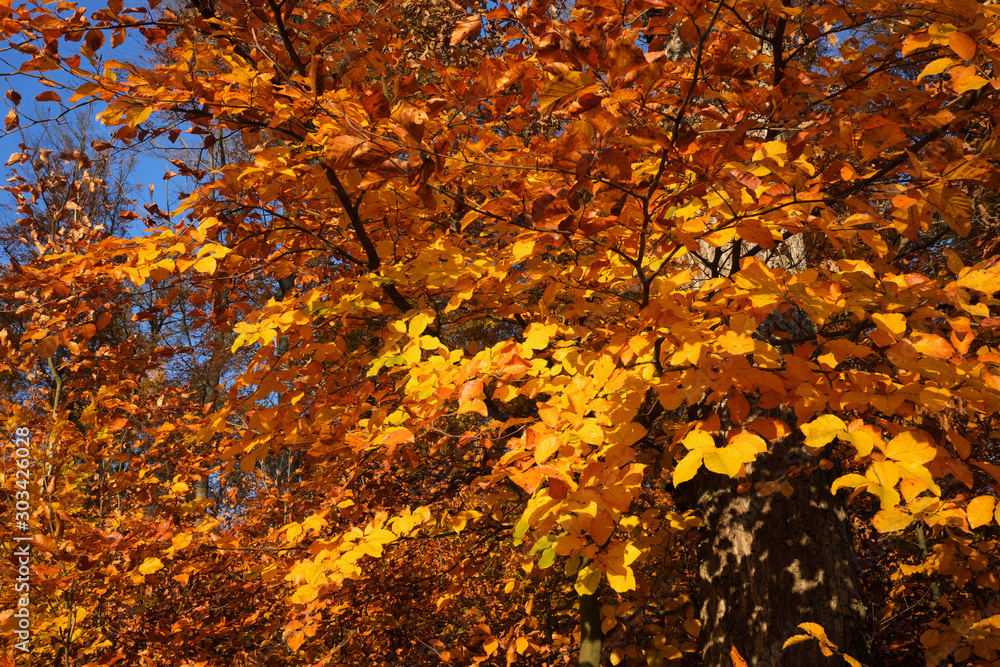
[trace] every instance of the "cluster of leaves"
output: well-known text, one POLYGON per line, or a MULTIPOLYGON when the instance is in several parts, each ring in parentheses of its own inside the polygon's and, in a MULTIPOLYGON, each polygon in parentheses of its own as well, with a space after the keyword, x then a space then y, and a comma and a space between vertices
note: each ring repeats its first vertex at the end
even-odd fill
MULTIPOLYGON (((596 633, 609 663, 676 664, 697 652, 705 616, 695 546, 703 532, 694 485, 719 478, 742 498, 794 500, 815 476, 835 470, 831 491, 849 504, 878 653, 898 664, 997 663, 1000 650, 996 422, 1000 400, 1000 265, 993 260, 1000 147, 1000 11, 974 2, 837 2, 582 0, 571 7, 497 4, 199 0, 188 8, 135 7, 114 0, 91 14, 76 4, 1 6, 4 46, 50 88, 35 99, 53 104, 97 103, 118 148, 162 140, 210 150, 240 142, 207 171, 193 160, 173 160, 187 191, 175 212, 147 209, 146 230, 131 236, 90 212, 110 181, 82 151, 58 155, 80 172, 58 181, 61 203, 52 207, 53 172, 9 182, 29 245, 4 275, 3 370, 12 380, 2 405, 6 426, 32 428, 32 653, 57 664, 495 664, 563 664, 596 633), (133 39, 156 50, 153 62, 120 56, 133 39), (599 632, 583 616, 596 598, 599 632), (801 440, 802 458, 776 455, 801 440)), ((824 618, 801 618, 775 645, 859 663, 824 618)), ((741 637, 701 637, 704 647, 725 642, 728 660, 760 664, 741 637)), ((17 485, 5 447, 3 522, 12 526, 17 485)), ((12 632, 17 598, 0 588, 0 625, 12 632)), ((20 123, 14 91, 8 129, 20 123)), ((26 148, 11 164, 35 160, 26 148)))

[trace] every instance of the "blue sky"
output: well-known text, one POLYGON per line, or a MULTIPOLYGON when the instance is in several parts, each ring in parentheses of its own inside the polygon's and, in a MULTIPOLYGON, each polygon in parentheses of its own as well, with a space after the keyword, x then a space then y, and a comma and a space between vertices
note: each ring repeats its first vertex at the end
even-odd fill
MULTIPOLYGON (((3 92, 16 91, 22 98, 17 108, 21 126, 7 133, 0 124, 0 164, 5 164, 9 156, 20 151, 19 144, 26 142, 28 146, 44 140, 45 131, 61 125, 65 128, 75 123, 75 113, 85 114, 92 119, 103 109, 103 103, 99 101, 80 106, 66 103, 72 95, 72 90, 55 89, 42 85, 37 75, 21 73, 18 68, 29 58, 3 43, 0 47, 0 75, 3 79, 3 92), (43 92, 55 90, 64 102, 36 102, 35 97, 43 92)), ((143 214, 142 205, 155 201, 162 210, 169 210, 169 205, 177 206, 176 196, 181 184, 179 179, 171 184, 173 202, 168 202, 166 196, 168 189, 163 179, 164 173, 175 168, 167 162, 148 153, 142 153, 130 179, 138 213, 143 214), (150 196, 149 183, 154 185, 154 195, 150 196)), ((124 61, 133 61, 146 55, 145 46, 138 35, 134 35, 112 51, 110 39, 96 56, 100 59, 116 59, 124 61)), ((75 88, 80 82, 72 83, 68 75, 59 71, 45 73, 55 81, 68 84, 75 88)), ((67 57, 80 43, 61 42, 60 54, 67 57)), ((5 116, 14 106, 10 99, 3 97, 0 112, 5 116)), ((5 209, 13 203, 13 198, 5 193, 0 193, 0 206, 5 209)), ((95 123, 94 131, 104 133, 94 139, 108 137, 103 127, 95 123)), ((101 3, 88 8, 87 14, 103 8, 105 4, 101 3)), ((11 176, 11 168, 5 167, 5 179, 11 176)))

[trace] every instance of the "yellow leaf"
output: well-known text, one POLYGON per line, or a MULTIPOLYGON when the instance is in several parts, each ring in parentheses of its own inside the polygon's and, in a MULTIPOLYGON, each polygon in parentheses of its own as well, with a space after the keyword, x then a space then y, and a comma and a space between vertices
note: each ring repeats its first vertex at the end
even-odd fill
POLYGON ((835 438, 846 435, 846 425, 839 417, 829 414, 824 414, 807 424, 804 424, 801 428, 805 436, 805 446, 812 448, 821 448, 825 446, 835 438))
POLYGON ((195 271, 203 273, 214 274, 217 268, 217 260, 213 257, 204 257, 196 261, 193 266, 195 271))
POLYGON ((937 75, 943 72, 957 62, 951 58, 943 57, 930 62, 920 73, 917 78, 918 81, 927 76, 937 75))
POLYGON ((596 445, 601 445, 604 441, 604 434, 602 430, 595 420, 591 419, 586 419, 576 431, 581 440, 587 444, 596 445))
POLYGON ((912 430, 901 433, 892 439, 887 445, 885 451, 886 456, 897 461, 922 465, 928 463, 934 459, 936 455, 933 438, 926 432, 919 430, 912 430))
POLYGON ((937 335, 922 333, 915 333, 907 340, 917 352, 925 355, 945 359, 951 358, 955 353, 951 345, 943 338, 937 335))
POLYGON ((160 559, 155 557, 152 557, 145 559, 138 569, 141 574, 148 575, 153 573, 163 568, 164 565, 160 559))
POLYGON ((290 596, 289 600, 294 604, 303 604, 311 602, 317 598, 318 594, 318 590, 317 586, 310 584, 301 586, 290 596))
POLYGON ((550 431, 544 434, 539 434, 537 429, 533 429, 529 431, 529 441, 534 445, 534 458, 537 464, 541 464, 550 458, 559 449, 560 443, 558 436, 554 433, 550 431), (533 431, 535 435, 532 438, 533 431))
POLYGON ((952 77, 951 85, 953 90, 958 93, 963 93, 972 90, 978 90, 989 84, 989 80, 982 77, 978 76, 976 67, 972 65, 963 67, 955 67, 949 73, 952 77))
POLYGON ((636 581, 632 570, 629 566, 624 566, 619 570, 613 570, 609 569, 606 574, 608 582, 612 589, 619 593, 624 593, 635 589, 636 585, 636 581))
POLYGON ((983 264, 976 268, 964 274, 958 279, 957 283, 960 287, 977 291, 988 295, 992 295, 1000 290, 1000 263, 995 262, 991 264, 983 264))
POLYGON ((732 447, 727 447, 705 452, 703 459, 706 468, 711 471, 731 477, 739 473, 743 463, 742 457, 738 448, 732 447))
POLYGON ((853 667, 864 667, 864 665, 854 658, 845 654, 841 657, 843 657, 846 662, 853 667))
POLYGON ((673 474, 673 481, 676 486, 693 478, 702 464, 703 450, 699 449, 688 453, 681 461, 676 464, 673 474))
POLYGON ((756 458, 758 454, 767 452, 767 443, 759 436, 747 431, 741 431, 730 438, 727 449, 732 448, 738 451, 740 454, 742 462, 746 463, 753 462, 756 458))
POLYGON ((189 533, 181 533, 173 536, 171 541, 174 549, 179 550, 186 548, 192 542, 192 535, 189 533))
POLYGON ((898 507, 883 509, 876 513, 872 520, 872 524, 878 531, 883 533, 899 531, 909 526, 913 519, 912 515, 898 507))
POLYGON ((606 511, 603 510, 598 512, 591 523, 590 534, 595 544, 599 546, 603 546, 613 534, 615 527, 614 518, 606 511))
POLYGON ((797 626, 807 632, 808 634, 822 642, 830 643, 823 627, 817 623, 807 622, 803 622, 797 626))
POLYGON ((737 355, 745 355, 751 353, 755 350, 755 341, 751 336, 733 331, 728 331, 717 339, 719 347, 728 354, 737 355))
POLYGON ((852 473, 841 476, 833 482, 831 489, 831 493, 835 493, 842 488, 855 488, 859 486, 869 484, 869 480, 860 474, 852 473))
POLYGON ((591 595, 596 591, 601 579, 601 572, 594 563, 590 563, 578 572, 577 579, 574 588, 579 595, 591 595))
POLYGON ((609 585, 617 592, 622 593, 634 590, 636 586, 636 581, 632 569, 628 566, 637 559, 641 553, 633 544, 619 541, 610 545, 599 559, 603 564, 609 585))
MULTIPOLYGON (((966 237, 971 229, 971 222, 973 214, 973 205, 968 196, 959 188, 946 183, 937 183, 928 186, 926 190, 927 199, 940 214, 947 224, 956 232, 966 237)), ((980 77, 972 77, 982 81, 984 86, 988 82, 980 77)), ((959 69, 975 70, 970 68, 954 68, 959 69)))
POLYGON ((687 449, 695 451, 705 449, 715 449, 715 442, 713 437, 710 433, 696 429, 691 431, 683 438, 682 443, 687 449))
POLYGON ((410 321, 408 327, 408 334, 412 340, 419 337, 427 327, 431 320, 431 316, 426 313, 422 312, 414 316, 410 321))
POLYGON ((512 248, 515 261, 519 262, 523 259, 531 254, 534 248, 535 242, 534 240, 521 240, 514 243, 512 248))
POLYGON ((845 435, 840 437, 855 447, 859 456, 866 456, 870 455, 876 445, 883 449, 885 443, 874 427, 867 425, 863 425, 850 431, 845 435))
POLYGON ((551 335, 557 330, 556 325, 545 325, 534 323, 529 328, 525 337, 522 347, 526 349, 535 350, 543 349, 548 346, 551 335))
POLYGON ((993 519, 994 510, 996 505, 996 499, 991 496, 980 496, 968 502, 967 512, 968 520, 970 527, 974 529, 987 524, 993 519))
POLYGON ((125 120, 129 127, 134 128, 149 118, 153 109, 152 107, 131 107, 125 111, 125 120))
POLYGON ((796 635, 787 639, 783 644, 782 649, 784 649, 790 646, 807 641, 814 639, 808 635, 796 635))
POLYGON ((878 328, 892 335, 897 339, 901 338, 905 332, 906 328, 906 319, 904 315, 897 313, 890 313, 886 314, 878 313, 874 313, 871 318, 878 328))
POLYGON ((523 636, 517 638, 515 645, 516 652, 519 654, 523 654, 527 650, 529 646, 529 642, 527 638, 523 636))

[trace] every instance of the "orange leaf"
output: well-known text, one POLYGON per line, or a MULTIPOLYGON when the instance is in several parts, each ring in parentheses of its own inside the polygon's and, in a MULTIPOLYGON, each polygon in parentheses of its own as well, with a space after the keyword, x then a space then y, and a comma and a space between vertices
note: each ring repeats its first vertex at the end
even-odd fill
POLYGON ((595 544, 602 546, 608 541, 613 533, 615 525, 614 520, 607 511, 602 510, 598 512, 591 523, 590 534, 595 544))
POLYGON ((987 524, 992 520, 996 504, 996 499, 992 496, 980 496, 969 501, 967 508, 967 516, 970 527, 974 529, 987 524))
POLYGON ((539 111, 544 114, 550 113, 563 102, 574 97, 582 92, 595 82, 591 74, 578 71, 569 71, 552 79, 547 83, 539 94, 539 111))
POLYGON ((956 67, 949 71, 952 78, 951 85, 953 90, 958 93, 963 93, 972 90, 978 90, 989 84, 989 80, 978 75, 976 67, 971 65, 963 67, 956 67))
POLYGON ((748 667, 748 664, 745 660, 740 654, 736 647, 732 646, 730 654, 730 657, 733 663, 733 667, 748 667))
POLYGON ((949 34, 949 47, 961 58, 968 61, 973 59, 976 51, 976 45, 974 40, 966 34, 958 31, 949 34))
POLYGON ((951 345, 943 338, 937 335, 921 333, 915 333, 907 340, 919 353, 937 358, 948 359, 954 356, 955 352, 951 345))
POLYGON ((478 15, 471 15, 458 22, 450 38, 450 45, 455 46, 465 41, 470 38, 475 38, 479 33, 482 27, 482 21, 478 15))

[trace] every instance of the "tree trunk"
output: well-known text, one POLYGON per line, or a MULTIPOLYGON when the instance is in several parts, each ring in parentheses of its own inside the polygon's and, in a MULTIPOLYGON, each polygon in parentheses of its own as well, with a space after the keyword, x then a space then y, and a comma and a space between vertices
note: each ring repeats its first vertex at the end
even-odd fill
POLYGON ((603 640, 602 623, 599 597, 595 594, 579 596, 581 644, 578 663, 579 667, 600 667, 601 659, 603 640))
POLYGON ((840 655, 823 656, 815 639, 781 648, 788 638, 806 633, 797 626, 804 621, 819 624, 839 651, 870 665, 866 611, 859 594, 846 509, 846 491, 833 497, 829 490, 836 473, 819 469, 819 459, 809 455, 802 446, 802 433, 795 428, 792 435, 772 444, 771 452, 754 463, 747 479, 733 479, 704 470, 681 488, 701 513, 706 534, 699 548, 700 612, 703 667, 731 666, 733 646, 751 667, 803 667, 847 664, 840 655), (805 468, 802 475, 786 478, 794 490, 787 499, 780 491, 761 497, 753 485, 745 494, 736 492, 739 482, 781 481, 788 469, 805 468))

